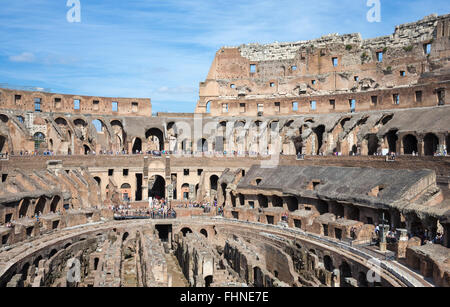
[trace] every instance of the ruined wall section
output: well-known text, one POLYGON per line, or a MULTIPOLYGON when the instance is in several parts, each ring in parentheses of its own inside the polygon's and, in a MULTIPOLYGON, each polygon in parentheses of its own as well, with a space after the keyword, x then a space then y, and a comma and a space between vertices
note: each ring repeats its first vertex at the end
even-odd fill
MULTIPOLYGON (((357 99, 357 109, 362 110, 396 108, 391 92, 375 101, 371 101, 371 96, 356 94, 374 91, 380 91, 427 83, 433 80, 427 74, 435 75, 439 71, 437 79, 442 81, 443 75, 448 75, 448 63, 445 59, 450 56, 449 31, 449 15, 431 15, 417 22, 397 26, 393 35, 363 40, 360 34, 349 34, 345 35, 331 34, 315 40, 286 43, 276 43, 264 45, 254 44, 242 45, 238 47, 224 47, 217 52, 206 81, 200 84, 200 98, 195 113, 210 113, 214 116, 221 114, 232 116, 242 113, 252 114, 261 113, 265 114, 314 113, 328 113, 350 111, 349 100, 357 99), (309 108, 310 101, 315 101, 317 105, 315 111, 309 108), (292 102, 298 102, 299 110, 293 110, 292 102), (258 104, 264 105, 264 110, 258 109, 258 104), (321 101, 324 95, 332 96, 321 101), (330 100, 335 100, 334 105, 330 106, 330 100), (429 53, 428 45, 432 46, 429 53), (344 95, 350 93, 352 97, 344 95), (382 106, 382 99, 386 100, 382 106)), ((432 95, 424 93, 424 99, 419 105, 435 105, 433 101, 425 98, 432 95)), ((415 98, 402 101, 401 107, 410 107, 415 98)))

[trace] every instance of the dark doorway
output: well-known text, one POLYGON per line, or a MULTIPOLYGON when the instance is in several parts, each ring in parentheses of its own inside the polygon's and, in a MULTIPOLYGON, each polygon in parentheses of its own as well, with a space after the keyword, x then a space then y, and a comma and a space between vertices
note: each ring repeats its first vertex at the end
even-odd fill
POLYGON ((142 140, 140 138, 136 138, 133 145, 132 149, 132 153, 135 154, 141 151, 142 151, 142 140))
POLYGON ((136 187, 135 200, 138 201, 142 201, 142 191, 143 175, 141 174, 136 174, 136 187))
POLYGON ((374 134, 370 134, 368 138, 368 156, 376 154, 378 151, 379 142, 378 141, 378 137, 374 134))
POLYGON ((192 233, 192 230, 190 228, 186 227, 182 229, 181 230, 181 231, 184 237, 185 237, 187 233, 192 233))
POLYGON ((149 190, 148 193, 149 197, 154 197, 158 199, 163 198, 165 198, 165 181, 163 177, 158 175, 152 177, 149 181, 149 185, 148 186, 149 190))
POLYGON ((398 142, 397 130, 392 130, 388 132, 386 136, 389 147, 389 152, 392 153, 392 152, 397 153, 397 140, 398 142))
MULTIPOLYGON (((155 229, 158 231, 158 235, 159 239, 163 242, 168 242, 169 238, 169 234, 172 233, 172 225, 168 224, 164 225, 155 225, 155 229)), ((184 233, 183 235, 185 235, 184 233)))
POLYGON ((214 276, 210 275, 206 277, 205 278, 205 287, 210 287, 213 282, 213 277, 214 276))
POLYGON ((437 136, 434 134, 430 133, 426 135, 424 139, 424 154, 427 156, 435 156, 433 155, 437 152, 439 144, 439 140, 437 136))
POLYGON ((415 136, 408 134, 410 135, 406 135, 403 139, 403 143, 404 153, 406 155, 411 155, 414 151, 414 153, 418 153, 418 148, 417 143, 418 145, 417 139, 415 136))

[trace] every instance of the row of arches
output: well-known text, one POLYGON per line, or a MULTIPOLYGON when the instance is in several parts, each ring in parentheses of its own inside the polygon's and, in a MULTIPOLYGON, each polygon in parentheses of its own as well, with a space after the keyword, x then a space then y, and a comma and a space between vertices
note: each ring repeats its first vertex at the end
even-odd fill
POLYGON ((55 196, 50 200, 43 196, 39 198, 33 203, 33 199, 25 198, 20 202, 19 207, 18 217, 21 218, 27 217, 32 218, 32 217, 40 214, 55 213, 62 208, 62 205, 60 196, 55 196))

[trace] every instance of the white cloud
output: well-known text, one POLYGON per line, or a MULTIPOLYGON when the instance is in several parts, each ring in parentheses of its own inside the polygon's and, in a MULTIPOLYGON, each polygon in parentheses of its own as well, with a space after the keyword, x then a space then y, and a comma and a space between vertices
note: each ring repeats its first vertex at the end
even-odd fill
POLYGON ((18 55, 10 56, 9 59, 12 62, 34 62, 35 58, 34 54, 29 52, 24 52, 18 55))

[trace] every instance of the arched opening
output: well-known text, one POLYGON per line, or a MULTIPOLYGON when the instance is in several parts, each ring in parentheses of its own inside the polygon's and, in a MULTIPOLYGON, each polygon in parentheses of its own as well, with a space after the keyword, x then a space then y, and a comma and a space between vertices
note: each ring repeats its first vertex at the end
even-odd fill
POLYGON ((223 203, 227 202, 226 201, 226 193, 227 185, 226 183, 222 183, 221 185, 221 189, 223 198, 223 203))
POLYGON ((335 204, 334 207, 334 214, 338 217, 344 217, 344 208, 342 204, 335 204))
POLYGON ((99 260, 100 259, 96 257, 94 260, 94 270, 97 270, 98 268, 99 260))
POLYGON ((57 252, 57 250, 56 249, 52 249, 49 255, 49 258, 52 258, 57 252))
POLYGON ((208 150, 208 143, 206 139, 202 138, 197 141, 197 151, 200 152, 207 152, 208 150))
POLYGON ((120 189, 122 197, 122 200, 128 202, 126 201, 131 201, 131 185, 127 183, 125 183, 121 185, 120 189))
POLYGON ((50 206, 50 210, 52 213, 56 213, 59 207, 59 205, 61 198, 59 196, 55 196, 52 201, 50 206))
POLYGON ((35 215, 39 215, 44 213, 46 203, 46 199, 44 197, 40 197, 37 202, 35 208, 34 213, 35 215))
POLYGON ((124 241, 128 238, 129 234, 128 232, 125 232, 122 237, 122 241, 124 241))
POLYGON ((4 123, 7 123, 9 120, 8 116, 4 115, 5 114, 0 114, 0 121, 4 123))
POLYGON ((99 133, 104 133, 104 126, 103 122, 99 121, 101 120, 96 119, 92 121, 92 123, 98 134, 99 133))
POLYGON ((5 146, 4 146, 6 142, 6 137, 5 137, 1 135, 0 136, 0 153, 4 153, 3 150, 5 146))
POLYGON ((370 134, 368 137, 368 155, 370 156, 376 154, 378 151, 379 144, 378 137, 374 134, 370 134))
POLYGON ((43 133, 39 132, 38 132, 33 135, 34 144, 34 148, 36 151, 40 149, 41 148, 41 144, 45 142, 45 135, 43 133))
POLYGON ((359 272, 358 277, 358 283, 359 287, 368 287, 367 274, 363 272, 359 272))
POLYGON ((90 147, 86 145, 83 145, 84 150, 84 154, 87 155, 89 155, 91 151, 90 147))
POLYGON ((218 182, 218 178, 219 179, 217 175, 212 175, 210 178, 210 193, 211 197, 213 197, 217 195, 218 182))
POLYGON ((213 276, 211 275, 209 275, 205 277, 205 287, 210 287, 213 282, 213 276))
POLYGON ((111 126, 112 132, 114 136, 113 145, 113 150, 116 151, 121 151, 125 150, 124 145, 126 142, 126 134, 124 131, 122 123, 118 120, 115 120, 111 121, 111 126))
POLYGON ((286 201, 288 209, 290 212, 294 212, 294 211, 298 210, 298 199, 296 197, 292 196, 286 198, 286 201))
POLYGON ((330 256, 326 255, 324 257, 324 266, 327 271, 332 272, 333 272, 334 269, 333 262, 330 256))
POLYGON ((30 200, 28 199, 24 199, 23 201, 22 199, 22 204, 20 205, 19 214, 19 218, 26 217, 27 217, 28 209, 30 204, 30 200))
POLYGON ((186 227, 185 227, 181 229, 181 233, 183 234, 183 237, 185 237, 187 233, 192 233, 192 230, 190 228, 186 227))
MULTIPOLYGON (((245 199, 244 195, 239 193, 238 195, 240 206, 244 206, 245 204, 245 199)), ((235 202, 233 207, 237 206, 236 205, 235 202)))
POLYGON ((268 206, 268 201, 267 197, 261 194, 260 194, 257 196, 259 205, 262 208, 267 208, 268 206))
POLYGON ((142 140, 140 138, 136 138, 134 141, 132 149, 132 153, 135 154, 136 154, 142 151, 142 140))
POLYGON ((418 153, 418 145, 417 138, 414 136, 410 134, 407 134, 403 139, 403 145, 404 153, 405 155, 409 155, 414 153, 418 153))
POLYGON ((205 109, 206 113, 210 113, 211 101, 208 101, 206 104, 205 109))
POLYGON ((95 178, 94 176, 94 179, 97 183, 100 188, 101 184, 101 178, 100 178, 96 176, 95 178))
POLYGON ((397 151, 397 143, 398 139, 397 132, 399 130, 390 130, 386 135, 387 143, 388 141, 389 151, 391 153, 396 153, 397 151))
MULTIPOLYGON (((182 199, 187 200, 191 197, 189 197, 190 191, 190 185, 187 183, 186 183, 182 185, 181 190, 182 199)), ((196 195, 198 195, 198 184, 196 187, 196 195)))
POLYGON ((263 283, 262 272, 260 268, 256 266, 256 267, 253 268, 253 282, 255 287, 263 287, 264 285, 263 283))
POLYGON ((201 229, 200 232, 203 236, 205 236, 206 239, 208 236, 208 234, 206 230, 205 229, 201 229))
POLYGON ((351 268, 349 264, 347 262, 343 261, 341 265, 339 266, 340 274, 341 287, 345 287, 348 285, 345 279, 347 278, 351 278, 352 276, 351 268))
POLYGON ((321 125, 316 128, 313 129, 313 131, 315 134, 317 138, 317 146, 315 154, 319 155, 320 154, 320 150, 323 144, 323 135, 325 131, 325 126, 323 125, 321 125))
POLYGON ((275 195, 274 195, 272 199, 272 206, 275 207, 283 207, 283 202, 281 198, 275 195))
POLYGON ((147 140, 149 146, 149 150, 154 151, 152 150, 160 151, 164 150, 164 140, 163 133, 160 129, 156 128, 152 128, 148 130, 147 129, 145 136, 147 140))
POLYGON ((162 176, 156 175, 152 177, 151 178, 148 183, 148 193, 149 197, 153 197, 158 199, 165 198, 165 187, 166 183, 164 178, 162 176))
POLYGON ((439 141, 438 137, 434 134, 432 133, 428 133, 424 138, 424 154, 427 156, 434 156, 437 151, 438 151, 439 141))
MULTIPOLYGON (((446 141, 446 149, 448 156, 450 153, 450 133, 448 136, 447 134, 446 141)), ((449 237, 450 239, 450 236, 449 237)))
POLYGON ((55 123, 60 126, 66 126, 68 125, 67 121, 63 118, 61 117, 59 117, 55 119, 55 123))

